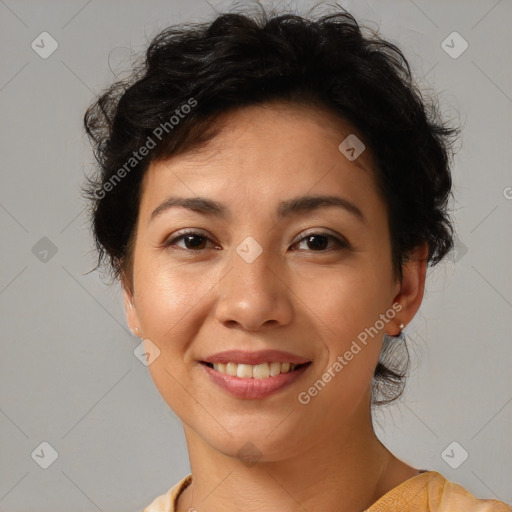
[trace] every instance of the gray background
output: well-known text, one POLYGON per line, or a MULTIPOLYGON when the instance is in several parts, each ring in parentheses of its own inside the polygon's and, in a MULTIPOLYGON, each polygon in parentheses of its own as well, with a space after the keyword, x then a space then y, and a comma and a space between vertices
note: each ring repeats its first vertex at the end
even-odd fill
MULTIPOLYGON (((83 113, 96 92, 108 84, 130 61, 160 29, 174 22, 208 20, 215 13, 205 0, 128 2, 91 0, 47 1, 0 0, 1 68, 0 88, 1 148, 0 224, 2 229, 0 291, 2 356, 0 360, 0 511, 139 511, 190 471, 180 422, 171 412, 152 383, 148 370, 132 353, 140 341, 127 330, 118 285, 108 286, 97 272, 86 275, 95 262, 79 187, 94 161, 81 126, 83 113), (58 42, 58 50, 43 60, 30 45, 45 30, 58 42), (50 456, 50 450, 36 450, 44 440, 58 452, 58 458, 45 470, 36 462, 50 456)), ((510 431, 512 413, 511 332, 512 323, 511 214, 512 71, 510 66, 512 1, 377 1, 339 2, 404 50, 421 85, 438 91, 445 116, 465 124, 454 170, 458 248, 445 263, 429 273, 424 302, 413 323, 406 328, 414 364, 403 401, 379 412, 375 418, 378 435, 400 458, 417 467, 436 470, 480 497, 497 498, 512 503, 512 465, 510 431), (455 30, 470 44, 459 58, 450 57, 440 44, 455 30), (455 470, 441 456, 453 440, 460 444, 449 452, 452 461, 460 460, 463 448, 470 456, 455 470)), ((221 10, 230 4, 209 1, 221 10)), ((301 9, 314 4, 305 1, 298 4, 301 9)))

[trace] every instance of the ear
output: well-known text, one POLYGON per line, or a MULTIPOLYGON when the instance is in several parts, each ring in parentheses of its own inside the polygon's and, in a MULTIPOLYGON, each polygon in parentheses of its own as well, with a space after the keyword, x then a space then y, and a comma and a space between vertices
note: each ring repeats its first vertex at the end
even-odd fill
POLYGON ((141 338, 142 334, 138 315, 136 307, 134 303, 133 295, 124 277, 121 279, 121 283, 123 292, 123 299, 125 312, 129 328, 135 336, 141 338))
POLYGON ((398 303, 402 306, 401 310, 397 313, 393 321, 388 323, 388 329, 385 331, 392 336, 398 335, 402 329, 398 326, 402 323, 405 325, 409 324, 420 307, 423 298, 426 273, 428 252, 429 248, 427 243, 418 247, 411 253, 408 260, 402 267, 402 279, 399 285, 399 290, 393 300, 393 304, 398 303), (391 329, 393 332, 387 332, 391 329))

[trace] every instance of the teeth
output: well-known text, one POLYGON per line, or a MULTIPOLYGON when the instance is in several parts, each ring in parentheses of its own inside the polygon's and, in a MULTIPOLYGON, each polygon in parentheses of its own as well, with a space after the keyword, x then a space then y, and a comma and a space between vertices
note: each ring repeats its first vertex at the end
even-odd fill
POLYGON ((244 378, 249 378, 253 377, 253 367, 250 365, 242 364, 238 364, 237 367, 237 371, 236 373, 237 377, 244 378))
POLYGON ((270 363, 270 376, 276 376, 280 374, 281 372, 281 363, 277 362, 274 362, 270 363))
POLYGON ((213 363, 213 369, 221 373, 242 378, 248 378, 263 379, 276 376, 282 373, 287 373, 294 370, 299 365, 287 362, 285 363, 278 362, 262 363, 257 365, 239 364, 232 362, 227 363, 213 363))
MULTIPOLYGON (((237 366, 239 366, 235 363, 227 363, 226 368, 226 372, 224 372, 228 375, 235 376, 237 375, 237 366)), ((220 368, 215 368, 215 364, 213 369, 218 369, 216 370, 220 371, 220 368)))
POLYGON ((263 364, 256 365, 252 367, 252 377, 256 379, 262 379, 267 378, 270 376, 270 372, 269 365, 266 363, 261 363, 263 364))

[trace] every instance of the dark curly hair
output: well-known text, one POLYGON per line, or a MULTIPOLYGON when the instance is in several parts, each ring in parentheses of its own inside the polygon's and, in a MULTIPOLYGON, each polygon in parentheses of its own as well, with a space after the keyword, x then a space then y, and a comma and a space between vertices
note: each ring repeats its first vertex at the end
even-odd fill
MULTIPOLYGON (((198 148, 213 138, 220 129, 219 120, 221 115, 243 107, 275 101, 326 110, 353 126, 373 155, 376 166, 374 172, 377 185, 387 206, 394 273, 402 278, 402 266, 413 249, 428 243, 428 265, 437 264, 453 247, 453 228, 448 211, 452 183, 450 169, 453 141, 460 131, 441 121, 437 98, 426 99, 415 85, 407 59, 395 45, 380 38, 377 32, 362 26, 344 9, 317 18, 267 12, 260 6, 256 13, 233 12, 220 14, 210 23, 185 24, 166 28, 153 39, 141 61, 133 65, 130 78, 116 82, 100 95, 84 114, 84 126, 93 146, 99 172, 88 178, 82 190, 88 202, 99 266, 105 262, 113 279, 131 275, 131 260, 142 178, 150 163, 198 148), (372 33, 364 36, 362 28, 372 33)), ((395 345, 385 338, 381 358, 375 371, 372 404, 389 403, 401 395, 409 358, 396 358, 395 345)))

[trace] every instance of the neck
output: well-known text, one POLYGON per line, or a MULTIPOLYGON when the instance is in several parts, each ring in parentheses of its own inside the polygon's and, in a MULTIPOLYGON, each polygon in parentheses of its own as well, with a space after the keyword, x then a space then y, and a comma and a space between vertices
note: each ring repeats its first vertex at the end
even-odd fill
POLYGON ((291 512, 310 510, 329 510, 360 511, 367 508, 393 487, 415 474, 415 470, 398 460, 383 446, 374 433, 370 420, 364 429, 359 422, 351 428, 340 428, 333 432, 323 432, 314 442, 295 451, 294 456, 245 463, 235 456, 228 456, 214 449, 189 428, 185 428, 193 479, 189 487, 183 492, 178 501, 178 512, 197 509, 203 512, 223 511, 227 512, 284 510, 291 512))

